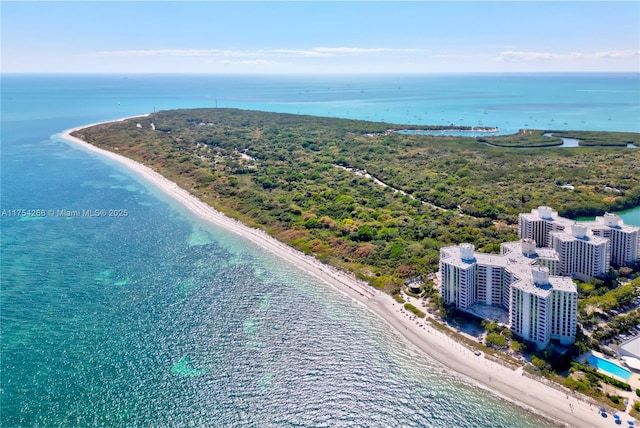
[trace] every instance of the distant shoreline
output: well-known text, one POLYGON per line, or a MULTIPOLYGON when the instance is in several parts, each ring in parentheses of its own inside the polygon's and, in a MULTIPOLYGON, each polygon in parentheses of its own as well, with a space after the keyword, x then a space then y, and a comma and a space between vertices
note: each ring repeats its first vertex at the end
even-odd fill
MULTIPOLYGON (((292 248, 259 229, 252 228, 233 219, 216 210, 149 167, 126 157, 94 146, 70 134, 98 124, 92 124, 69 129, 60 134, 62 138, 90 151, 116 161, 128 168, 180 203, 200 218, 242 236, 314 276, 367 308, 418 349, 455 373, 473 381, 479 387, 489 390, 531 412, 562 426, 589 427, 610 426, 611 419, 600 417, 597 404, 592 405, 581 395, 549 386, 524 375, 521 368, 515 370, 494 362, 482 355, 478 356, 470 349, 456 342, 444 333, 429 326, 428 322, 418 321, 389 295, 378 291, 354 276, 322 263, 316 259, 292 248)), ((149 116, 145 114, 102 123, 108 123, 149 116)), ((412 303, 418 305, 417 299, 409 298, 412 303)))
POLYGON ((388 131, 393 132, 400 133, 405 132, 471 132, 492 133, 496 133, 501 131, 498 127, 444 127, 434 126, 436 127, 415 128, 411 128, 393 129, 388 131))
POLYGON ((438 136, 439 134, 460 133, 470 133, 493 134, 499 133, 500 129, 497 127, 471 127, 461 126, 421 126, 419 127, 405 127, 397 129, 389 129, 383 133, 370 133, 366 135, 372 136, 388 134, 417 135, 429 135, 438 136))

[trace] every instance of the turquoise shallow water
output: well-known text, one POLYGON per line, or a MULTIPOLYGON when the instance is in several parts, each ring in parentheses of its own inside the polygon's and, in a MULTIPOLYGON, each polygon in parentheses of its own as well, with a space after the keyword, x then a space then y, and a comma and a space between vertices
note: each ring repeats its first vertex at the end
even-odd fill
MULTIPOLYGON (((161 76, 2 76, 1 181, 2 209, 54 210, 55 214, 42 218, 2 216, 1 240, 1 426, 420 426, 447 427, 544 426, 544 422, 450 375, 409 346, 362 307, 237 236, 193 218, 184 209, 122 167, 50 136, 73 126, 166 108, 218 105, 320 114, 408 119, 415 104, 431 98, 453 110, 461 102, 469 111, 488 112, 507 101, 497 93, 493 101, 469 94, 461 101, 445 89, 462 86, 444 82, 440 92, 423 83, 386 79, 220 78, 161 76), (103 210, 128 211, 122 217, 76 217, 62 212, 103 210)), ((623 113, 638 107, 614 96, 603 108, 621 105, 617 127, 626 129, 623 113)), ((623 83, 597 79, 599 87, 628 87, 623 83)), ((526 95, 517 97, 523 111, 526 95)), ((472 80, 462 87, 477 87, 472 80)))
POLYGON ((635 209, 626 210, 619 213, 618 213, 625 223, 626 224, 640 226, 640 208, 633 208, 635 209))

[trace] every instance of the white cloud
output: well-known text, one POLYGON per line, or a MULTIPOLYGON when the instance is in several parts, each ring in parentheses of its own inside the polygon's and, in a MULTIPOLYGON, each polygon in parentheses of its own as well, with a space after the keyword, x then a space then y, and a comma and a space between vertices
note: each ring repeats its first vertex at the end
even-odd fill
POLYGON ((206 57, 225 57, 262 58, 267 56, 304 57, 326 57, 349 56, 383 53, 411 53, 420 51, 415 49, 373 48, 343 47, 315 47, 308 49, 281 49, 247 50, 203 49, 162 49, 140 50, 125 50, 99 51, 87 54, 91 57, 206 57))
POLYGON ((273 48, 269 49, 140 49, 99 51, 84 55, 115 62, 126 61, 129 68, 133 66, 146 67, 153 63, 153 69, 172 69, 178 66, 197 69, 204 63, 213 70, 218 66, 222 70, 278 72, 305 71, 316 72, 322 70, 338 72, 352 71, 409 71, 416 72, 474 70, 481 71, 574 71, 637 70, 640 54, 639 50, 615 50, 592 52, 565 52, 527 51, 504 47, 496 51, 489 51, 485 49, 441 51, 433 49, 338 46, 317 46, 303 49, 273 48))
POLYGON ((382 48, 367 48, 345 47, 338 47, 334 48, 328 47, 317 47, 312 49, 315 51, 325 53, 333 55, 357 55, 373 53, 404 52, 415 52, 415 49, 404 49, 382 48))
POLYGON ((329 57, 334 56, 328 53, 317 50, 317 47, 312 49, 305 49, 307 50, 302 49, 298 50, 299 49, 276 49, 269 51, 275 54, 283 56, 289 56, 312 57, 329 57))
POLYGON ((635 50, 629 50, 627 51, 612 51, 598 52, 594 54, 596 57, 603 58, 619 58, 640 57, 640 50, 633 51, 635 50))
POLYGON ((625 59, 640 55, 640 51, 633 50, 617 51, 606 51, 586 53, 579 52, 563 53, 524 51, 514 51, 513 50, 500 52, 501 59, 506 62, 523 62, 545 60, 554 60, 558 61, 569 60, 587 60, 613 58, 620 58, 625 59))
POLYGON ((223 64, 234 65, 263 65, 272 64, 272 62, 264 60, 231 60, 225 59, 227 60, 222 60, 217 63, 223 64))
POLYGON ((419 50, 413 49, 381 48, 369 48, 347 47, 313 47, 315 48, 301 50, 291 49, 275 49, 271 51, 275 53, 294 56, 313 57, 331 57, 354 56, 382 53, 407 53, 416 52, 419 50))
POLYGON ((312 72, 335 71, 339 72, 399 69, 398 65, 414 58, 416 52, 424 52, 416 49, 377 47, 353 47, 341 46, 335 47, 319 46, 302 49, 292 49, 282 48, 243 50, 221 49, 135 49, 100 51, 85 54, 84 57, 113 62, 126 61, 129 68, 135 65, 139 67, 153 67, 153 70, 164 70, 189 67, 197 70, 204 66, 208 70, 252 72, 256 71, 269 72, 312 72))
POLYGON ((553 53, 539 52, 508 51, 505 51, 500 54, 502 60, 509 62, 532 61, 541 60, 541 59, 545 60, 558 58, 558 55, 553 53))
POLYGON ((153 56, 178 57, 255 57, 264 55, 262 51, 239 51, 215 49, 152 49, 150 50, 126 50, 104 51, 99 51, 88 54, 88 56, 95 57, 149 57, 153 56))

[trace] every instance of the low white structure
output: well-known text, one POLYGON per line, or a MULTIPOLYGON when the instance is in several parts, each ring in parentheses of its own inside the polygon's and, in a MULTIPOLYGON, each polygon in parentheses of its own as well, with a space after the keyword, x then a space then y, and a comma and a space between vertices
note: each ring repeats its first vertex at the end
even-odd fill
POLYGON ((625 363, 626 366, 630 368, 637 371, 640 371, 640 360, 634 357, 624 356, 623 355, 622 359, 625 363))
POLYGON ((631 357, 640 360, 640 336, 639 336, 618 345, 618 354, 622 357, 631 357))

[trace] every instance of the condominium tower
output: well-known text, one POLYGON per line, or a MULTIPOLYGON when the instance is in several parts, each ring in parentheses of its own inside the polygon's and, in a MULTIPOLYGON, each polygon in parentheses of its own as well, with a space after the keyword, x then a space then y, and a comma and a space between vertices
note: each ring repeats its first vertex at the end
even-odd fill
POLYGON ((611 264, 621 266, 638 261, 640 258, 640 227, 625 225, 623 221, 618 215, 606 212, 603 216, 596 217, 594 222, 586 223, 594 235, 603 237, 609 239, 608 254, 611 264))
POLYGON ((440 250, 440 292, 444 302, 457 308, 486 318, 487 308, 492 309, 496 315, 507 313, 509 328, 519 336, 544 348, 552 338, 563 344, 573 343, 575 339, 577 319, 577 289, 571 277, 585 281, 606 275, 612 265, 618 266, 638 262, 640 251, 640 227, 625 225, 617 215, 608 213, 592 222, 577 222, 560 216, 548 206, 541 206, 528 213, 519 214, 519 242, 502 243, 500 255, 477 253, 471 244, 445 247, 440 250))
POLYGON ((550 233, 563 231, 576 222, 559 216, 558 213, 547 206, 541 206, 528 213, 523 213, 519 214, 519 236, 521 239, 525 238, 534 240, 539 247, 551 247, 550 233))
POLYGON ((444 303, 477 315, 477 306, 491 306, 508 312, 509 325, 513 332, 525 339, 534 342, 540 348, 545 347, 551 339, 556 339, 563 344, 574 343, 576 330, 577 292, 575 285, 570 278, 554 275, 559 267, 559 258, 554 250, 546 248, 536 248, 534 240, 526 239, 519 242, 501 244, 501 255, 476 253, 472 244, 462 244, 458 246, 445 247, 440 250, 440 290, 444 303))
POLYGON ((589 232, 586 225, 576 223, 568 230, 550 233, 551 241, 551 247, 558 253, 560 260, 560 272, 565 275, 568 275, 583 281, 589 281, 591 278, 604 276, 609 270, 610 265, 607 251, 609 243, 609 239, 600 236, 596 236, 589 232))
POLYGON ((554 248, 559 254, 561 261, 560 275, 569 275, 582 280, 587 281, 594 277, 601 277, 608 272, 610 265, 619 266, 637 262, 639 258, 640 248, 640 227, 625 225, 620 217, 614 214, 608 213, 601 217, 596 217, 595 221, 576 222, 572 220, 558 216, 557 212, 546 206, 541 206, 528 213, 520 213, 519 218, 519 237, 536 240, 537 245, 554 248))

